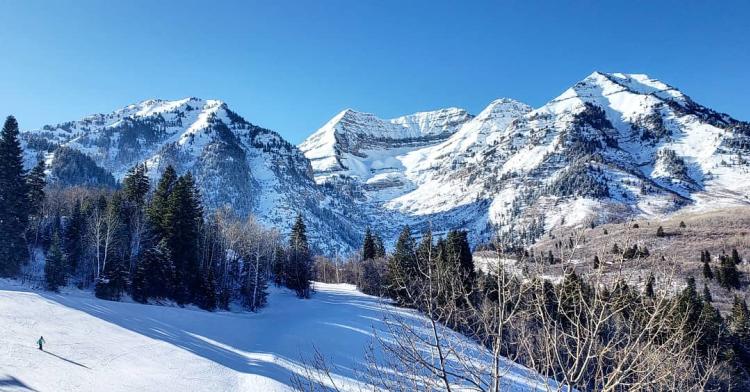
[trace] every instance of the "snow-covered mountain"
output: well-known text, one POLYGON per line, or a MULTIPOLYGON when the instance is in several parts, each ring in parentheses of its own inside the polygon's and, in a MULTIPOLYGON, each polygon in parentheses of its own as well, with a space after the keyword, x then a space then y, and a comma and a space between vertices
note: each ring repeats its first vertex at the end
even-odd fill
POLYGON ((22 134, 29 164, 42 157, 48 161, 51 176, 55 181, 71 185, 108 182, 105 177, 111 172, 118 181, 137 163, 146 162, 154 182, 168 165, 174 166, 179 173, 192 172, 202 192, 205 204, 210 208, 229 206, 241 214, 253 213, 265 224, 287 230, 298 212, 305 216, 315 244, 324 252, 348 251, 358 240, 361 216, 348 208, 351 204, 330 189, 314 184, 310 163, 297 148, 272 131, 253 125, 232 111, 222 101, 188 98, 175 101, 149 100, 120 109, 108 114, 96 114, 80 120, 51 126, 22 134))
POLYGON ((455 127, 420 131, 424 135, 440 134, 448 136, 405 145, 398 140, 392 142, 352 144, 352 140, 363 140, 357 135, 380 134, 381 123, 394 123, 349 111, 338 115, 299 146, 312 161, 316 181, 345 190, 370 212, 371 224, 386 230, 397 222, 440 231, 452 228, 469 228, 476 242, 489 240, 498 231, 515 240, 529 241, 556 225, 578 225, 590 220, 605 221, 669 213, 682 208, 709 208, 750 203, 750 167, 743 156, 750 152, 750 125, 701 106, 675 88, 645 75, 609 74, 595 72, 540 108, 533 110, 527 105, 508 99, 496 100, 473 119, 468 116, 455 127), (373 123, 373 130, 361 128, 373 123))
POLYGON ((51 176, 63 184, 115 184, 137 162, 146 162, 154 178, 169 164, 194 174, 209 207, 230 206, 239 212, 255 214, 263 223, 286 230, 298 211, 305 215, 314 241, 325 253, 346 252, 358 246, 365 227, 370 224, 391 241, 403 224, 411 224, 417 233, 428 228, 440 233, 456 227, 470 230, 474 244, 489 240, 499 231, 513 240, 531 241, 554 226, 667 214, 682 208, 705 209, 750 203, 750 166, 745 158, 750 152, 750 125, 700 105, 676 88, 644 75, 595 72, 537 110, 509 98, 497 99, 475 116, 457 107, 418 113, 387 120, 347 108, 296 147, 271 130, 252 125, 220 101, 191 98, 174 101, 148 100, 116 111, 23 133, 29 166, 41 157, 50 163, 51 176))

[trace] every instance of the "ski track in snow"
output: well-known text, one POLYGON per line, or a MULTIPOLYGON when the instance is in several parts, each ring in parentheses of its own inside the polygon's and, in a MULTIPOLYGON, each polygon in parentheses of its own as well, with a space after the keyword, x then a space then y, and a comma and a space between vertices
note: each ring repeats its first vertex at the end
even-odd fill
MULTIPOLYGON (((31 290, 12 281, 0 280, 0 376, 0 390, 54 392, 83 391, 288 391, 293 389, 292 376, 303 372, 302 360, 312 360, 314 346, 320 350, 333 367, 337 384, 345 390, 357 390, 362 385, 356 380, 367 365, 364 354, 376 331, 385 332, 384 314, 397 315, 415 323, 424 322, 423 318, 410 311, 396 308, 377 298, 360 293, 351 285, 315 284, 316 292, 310 300, 300 300, 287 290, 271 288, 268 306, 257 313, 235 312, 209 312, 183 308, 98 300, 89 292, 70 290, 63 294, 31 290), (42 334, 47 342, 43 353, 36 348, 36 341, 42 334)), ((508 362, 508 390, 531 390, 535 384, 528 378, 528 370, 508 362)), ((447 335, 459 340, 457 335, 449 331, 447 335)), ((477 347, 477 356, 486 352, 477 347)))

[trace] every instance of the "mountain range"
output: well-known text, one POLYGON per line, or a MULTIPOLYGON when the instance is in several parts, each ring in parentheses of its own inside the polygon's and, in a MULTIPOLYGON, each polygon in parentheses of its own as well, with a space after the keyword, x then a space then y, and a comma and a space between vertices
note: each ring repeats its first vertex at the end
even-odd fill
POLYGON ((230 207, 242 215, 252 214, 264 224, 288 231, 297 212, 304 216, 317 251, 325 254, 348 253, 360 245, 362 233, 369 225, 391 243, 402 226, 408 223, 417 234, 429 229, 438 234, 454 228, 467 229, 474 245, 500 238, 507 242, 528 244, 555 227, 594 224, 670 214, 679 210, 703 210, 750 203, 750 124, 700 105, 678 89, 646 75, 594 72, 538 109, 509 98, 496 99, 475 116, 460 108, 449 108, 386 119, 349 109, 343 110, 296 147, 273 131, 251 124, 220 101, 189 98, 174 101, 148 100, 115 111, 21 133, 28 167, 44 158, 51 182, 66 185, 116 185, 136 163, 145 162, 154 180, 170 164, 180 173, 193 172, 208 208, 230 207))

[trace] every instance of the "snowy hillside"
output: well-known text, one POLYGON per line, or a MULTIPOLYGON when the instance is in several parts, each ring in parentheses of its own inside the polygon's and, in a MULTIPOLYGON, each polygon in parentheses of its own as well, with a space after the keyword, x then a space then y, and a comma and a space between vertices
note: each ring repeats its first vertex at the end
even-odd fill
MULTIPOLYGON (((346 113, 336 117, 299 146, 312 161, 316 181, 330 184, 357 196, 355 200, 370 211, 378 211, 391 226, 394 220, 424 229, 428 226, 438 232, 457 227, 469 229, 475 242, 487 241, 499 230, 512 240, 529 242, 553 226, 582 224, 589 220, 606 221, 667 214, 683 208, 706 209, 750 203, 750 166, 745 158, 750 151, 750 125, 699 105, 675 88, 645 75, 609 74, 595 72, 537 110, 508 98, 495 101, 477 116, 464 122, 443 140, 405 146, 400 143, 352 145, 349 134, 368 134, 362 124, 380 124, 384 120, 342 121, 346 113)), ((374 216, 370 218, 377 227, 379 219, 374 216)))
POLYGON ((344 207, 350 204, 335 193, 314 184, 310 163, 298 149, 274 132, 251 124, 232 111, 222 101, 188 98, 175 101, 149 100, 106 114, 93 115, 78 121, 65 123, 23 133, 27 164, 32 165, 39 158, 47 160, 52 180, 66 185, 101 184, 104 174, 92 175, 88 173, 111 173, 120 181, 136 163, 146 162, 154 183, 168 165, 174 166, 179 173, 193 172, 208 208, 228 206, 241 215, 251 213, 268 226, 288 230, 298 211, 306 217, 315 245, 325 252, 347 251, 359 241, 350 234, 359 231, 359 215, 344 207))
MULTIPOLYGON (((309 300, 301 300, 283 290, 272 291, 268 308, 259 313, 213 313, 195 310, 99 300, 84 292, 75 292, 63 295, 44 292, 32 292, 7 281, 0 281, 0 380, 0 390, 54 392, 79 391, 290 391, 293 386, 292 377, 296 374, 304 376, 302 363, 312 358, 313 344, 330 362, 337 385, 345 390, 357 390, 363 379, 359 372, 366 370, 365 349, 375 333, 388 334, 382 320, 384 315, 400 314, 420 329, 424 320, 414 313, 381 303, 378 299, 357 292, 352 286, 316 284, 317 293, 309 300), (47 342, 43 353, 34 344, 41 334, 47 342)), ((506 390, 532 390, 534 385, 527 370, 506 362, 506 390)), ((447 339, 462 339, 455 334, 446 332, 447 339)))

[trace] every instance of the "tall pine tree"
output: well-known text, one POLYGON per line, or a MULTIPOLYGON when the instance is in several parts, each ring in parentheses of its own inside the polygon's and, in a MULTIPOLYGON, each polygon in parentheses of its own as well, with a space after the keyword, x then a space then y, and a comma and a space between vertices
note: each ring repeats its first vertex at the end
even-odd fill
POLYGON ((18 136, 19 132, 17 120, 12 116, 8 116, 0 134, 0 276, 11 277, 16 275, 27 256, 27 250, 24 236, 29 218, 29 212, 28 187, 23 166, 22 150, 18 136))
POLYGON ((376 258, 376 248, 375 239, 369 227, 367 227, 364 238, 363 242, 362 255, 362 260, 370 260, 376 258))
POLYGON ((312 259, 310 253, 309 246, 306 234, 306 227, 300 213, 297 217, 290 236, 289 247, 286 266, 287 270, 286 274, 286 285, 296 292, 297 296, 301 298, 310 298, 310 280, 312 277, 312 259))
POLYGON ((409 226, 405 226, 401 231, 393 252, 388 262, 388 276, 387 283, 389 296, 395 300, 401 305, 406 305, 409 301, 406 287, 412 283, 411 279, 417 277, 416 245, 409 226))
POLYGON ((66 277, 65 258, 60 248, 60 242, 59 237, 56 232, 53 236, 52 243, 47 253, 44 270, 47 289, 51 291, 58 291, 59 287, 66 285, 66 277))

